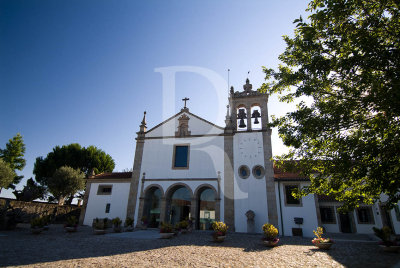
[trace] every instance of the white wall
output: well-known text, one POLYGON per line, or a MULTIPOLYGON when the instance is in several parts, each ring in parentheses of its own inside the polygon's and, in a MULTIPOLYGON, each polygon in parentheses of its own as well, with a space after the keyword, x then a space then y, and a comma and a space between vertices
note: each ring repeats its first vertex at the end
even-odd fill
POLYGON ((124 221, 126 217, 127 206, 130 186, 130 183, 121 183, 106 182, 102 183, 93 183, 91 184, 89 196, 86 211, 84 220, 84 224, 91 226, 93 221, 96 217, 99 218, 107 218, 111 219, 117 217, 124 221), (111 195, 97 195, 98 187, 100 185, 112 185, 112 191, 111 195), (107 202, 111 204, 109 213, 105 213, 106 206, 107 202))
POLYGON ((265 176, 261 179, 256 179, 252 173, 253 166, 260 165, 264 167, 264 162, 262 132, 244 132, 235 134, 234 139, 234 189, 235 227, 236 232, 247 232, 247 218, 244 214, 249 210, 253 210, 255 213, 255 231, 261 234, 263 225, 268 221, 268 212, 265 176), (241 178, 238 173, 238 170, 241 165, 246 165, 250 170, 250 176, 246 179, 241 178))
POLYGON ((146 173, 146 178, 217 178, 217 171, 224 172, 224 141, 223 136, 215 136, 211 137, 183 138, 157 139, 145 139, 141 170, 141 174, 146 173), (174 145, 178 144, 190 144, 189 154, 189 169, 172 169, 174 145))
MULTIPOLYGON (((208 178, 217 179, 219 170, 221 178, 221 197, 220 206, 221 210, 220 219, 224 220, 224 213, 223 209, 224 205, 223 191, 224 187, 224 136, 213 136, 209 137, 181 138, 153 139, 146 139, 144 145, 140 179, 142 178, 142 174, 146 172, 145 179, 183 179, 178 182, 187 183, 193 192, 199 185, 207 183, 210 184, 217 190, 217 181, 185 181, 185 179, 195 178, 206 179, 208 178), (189 155, 189 169, 172 169, 174 144, 190 144, 189 155)), ((144 189, 151 184, 160 184, 163 188, 164 192, 173 184, 179 181, 145 181, 144 189)), ((135 212, 135 220, 138 216, 139 201, 140 195, 141 183, 140 181, 135 212)), ((190 121, 189 123, 189 129, 191 129, 190 121)))
MULTIPOLYGON (((292 181, 294 182, 280 182, 280 189, 281 203, 284 233, 285 236, 292 236, 292 228, 302 228, 304 238, 305 237, 314 237, 313 230, 317 230, 318 224, 314 195, 310 195, 301 198, 302 206, 291 206, 285 205, 285 199, 284 184, 300 184, 300 187, 306 186, 309 183, 305 182, 292 181), (303 218, 303 225, 298 225, 293 222, 295 217, 303 218)), ((277 191, 276 195, 277 199, 277 204, 279 201, 279 194, 277 191)), ((280 212, 278 207, 278 209, 278 215, 280 212)), ((276 185, 278 184, 276 181, 276 185)))

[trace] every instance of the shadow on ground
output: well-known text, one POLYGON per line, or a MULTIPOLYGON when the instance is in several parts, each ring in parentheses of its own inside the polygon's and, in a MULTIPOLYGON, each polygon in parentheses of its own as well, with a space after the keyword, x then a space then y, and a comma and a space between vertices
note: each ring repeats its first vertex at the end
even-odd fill
POLYGON ((300 259, 312 256, 316 258, 321 254, 327 254, 343 266, 360 267, 389 267, 400 262, 400 254, 383 253, 375 242, 370 243, 339 241, 335 243, 332 249, 322 252, 312 246, 310 239, 294 237, 282 237, 277 248, 269 248, 263 245, 260 235, 236 234, 229 234, 223 243, 216 243, 212 241, 211 233, 198 231, 188 234, 182 234, 171 239, 155 239, 158 235, 156 231, 148 231, 148 238, 141 230, 142 239, 131 233, 121 234, 93 235, 91 228, 82 226, 77 233, 65 233, 61 225, 52 225, 50 230, 39 235, 31 234, 28 226, 19 227, 13 231, 5 231, 0 233, 0 266, 23 265, 32 265, 63 260, 111 256, 170 247, 188 246, 209 247, 211 252, 221 251, 222 255, 224 248, 235 248, 245 253, 272 252, 283 255, 296 253, 300 259))

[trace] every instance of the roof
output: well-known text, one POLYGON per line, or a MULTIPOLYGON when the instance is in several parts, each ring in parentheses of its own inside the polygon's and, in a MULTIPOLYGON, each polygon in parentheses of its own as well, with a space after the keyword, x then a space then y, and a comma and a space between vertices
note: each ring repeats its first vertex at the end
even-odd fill
POLYGON ((282 170, 282 169, 275 166, 275 162, 273 167, 274 171, 274 178, 275 180, 286 181, 308 181, 308 179, 300 175, 300 172, 286 172, 282 170))
POLYGON ((215 124, 211 123, 211 122, 206 120, 206 119, 201 118, 201 117, 194 114, 190 112, 188 108, 183 108, 185 109, 181 109, 181 111, 167 119, 150 129, 146 131, 146 134, 150 132, 164 124, 173 119, 184 113, 186 113, 208 124, 221 130, 224 130, 224 128, 215 124))
POLYGON ((130 179, 132 176, 132 172, 107 172, 109 173, 104 173, 98 174, 94 176, 89 177, 89 179, 130 179))

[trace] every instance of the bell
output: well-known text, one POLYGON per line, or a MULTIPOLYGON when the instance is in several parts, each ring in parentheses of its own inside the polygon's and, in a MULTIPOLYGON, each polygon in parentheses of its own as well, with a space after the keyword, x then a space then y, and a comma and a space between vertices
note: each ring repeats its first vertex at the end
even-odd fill
POLYGON ((244 123, 244 119, 240 119, 239 128, 245 128, 246 126, 245 121, 244 123))
POLYGON ((254 124, 259 124, 258 118, 262 116, 261 115, 258 110, 254 110, 251 117, 254 118, 255 118, 254 124))
POLYGON ((255 124, 259 124, 258 117, 256 117, 254 123, 255 124))

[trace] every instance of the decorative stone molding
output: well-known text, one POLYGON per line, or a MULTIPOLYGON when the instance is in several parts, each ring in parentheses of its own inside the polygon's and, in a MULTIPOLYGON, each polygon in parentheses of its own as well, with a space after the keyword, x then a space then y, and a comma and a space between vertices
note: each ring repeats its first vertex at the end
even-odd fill
POLYGON ((189 131, 188 121, 191 119, 185 114, 184 114, 178 118, 179 123, 178 128, 179 129, 175 132, 175 136, 178 137, 184 137, 189 136, 191 135, 191 131, 189 131))

